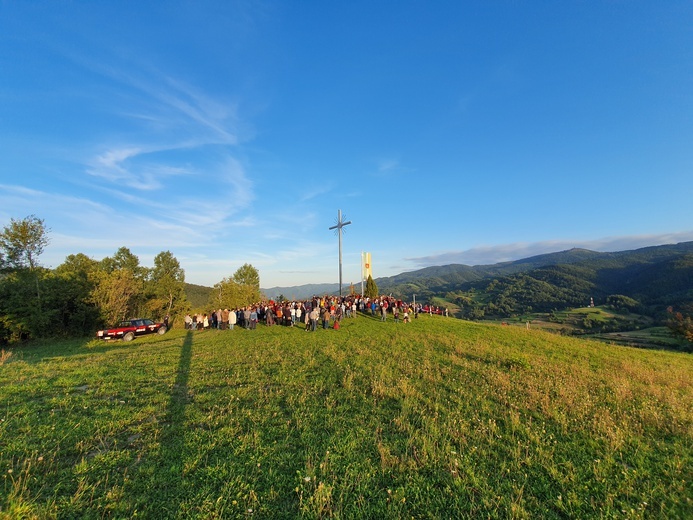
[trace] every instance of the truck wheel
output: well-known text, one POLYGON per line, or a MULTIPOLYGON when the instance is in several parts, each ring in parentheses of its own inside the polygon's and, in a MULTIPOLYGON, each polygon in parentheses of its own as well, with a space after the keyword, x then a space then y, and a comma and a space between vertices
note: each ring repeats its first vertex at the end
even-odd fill
POLYGON ((135 338, 135 334, 132 332, 128 332, 123 336, 123 340, 126 341, 131 341, 135 338))

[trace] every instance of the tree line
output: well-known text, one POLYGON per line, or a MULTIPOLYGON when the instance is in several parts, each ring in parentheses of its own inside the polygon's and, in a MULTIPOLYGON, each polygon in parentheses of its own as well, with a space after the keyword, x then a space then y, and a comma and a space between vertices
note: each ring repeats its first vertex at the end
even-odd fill
MULTIPOLYGON (((0 345, 32 339, 59 336, 78 336, 89 335, 102 326, 110 326, 130 317, 149 317, 159 320, 168 315, 171 322, 191 310, 185 291, 185 274, 178 261, 169 250, 155 255, 153 267, 142 266, 138 257, 126 247, 119 248, 114 255, 97 261, 81 253, 70 255, 54 270, 39 265, 39 258, 50 241, 49 236, 50 230, 42 219, 32 215, 23 219, 13 220, 0 232, 0 345)), ((216 308, 223 307, 233 308, 249 304, 260 299, 259 274, 251 264, 245 264, 233 275, 215 285, 209 305, 216 308)))

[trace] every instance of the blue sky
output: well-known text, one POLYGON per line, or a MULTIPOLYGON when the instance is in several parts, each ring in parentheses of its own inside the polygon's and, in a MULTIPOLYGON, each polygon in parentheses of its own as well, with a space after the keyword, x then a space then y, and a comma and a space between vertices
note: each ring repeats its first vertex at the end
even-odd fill
POLYGON ((99 260, 125 245, 148 267, 157 253, 170 250, 185 269, 187 282, 212 286, 247 262, 259 269, 262 287, 338 282, 338 239, 332 230, 339 208, 351 223, 343 234, 343 282, 359 283, 361 251, 371 251, 375 278, 432 265, 494 263, 578 246, 606 252, 693 240, 693 8, 690 1, 652 2, 370 1, 338 2, 306 1, 192 1, 160 2, 0 1, 0 226, 32 214, 45 220, 52 241, 40 261, 54 268, 70 254, 82 253, 99 260))

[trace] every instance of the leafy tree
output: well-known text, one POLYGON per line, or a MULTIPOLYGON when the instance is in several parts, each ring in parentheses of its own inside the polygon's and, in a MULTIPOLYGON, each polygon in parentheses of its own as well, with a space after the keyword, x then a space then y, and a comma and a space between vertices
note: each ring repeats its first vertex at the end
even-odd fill
POLYGON ((130 269, 117 269, 111 272, 100 270, 93 273, 93 279, 95 286, 91 296, 91 302, 96 305, 99 310, 101 318, 107 325, 112 325, 122 320, 139 314, 139 308, 138 304, 142 294, 142 283, 130 269))
POLYGON ((0 249, 4 258, 3 262, 11 269, 18 269, 27 268, 33 271, 38 265, 38 259, 49 242, 47 234, 50 230, 45 225, 44 221, 32 215, 20 220, 11 219, 10 225, 4 227, 0 235, 0 249))
POLYGON ((483 309, 480 307, 476 307, 476 306, 466 311, 464 315, 469 319, 472 320, 479 320, 483 318, 485 314, 483 309))
POLYGON ((99 323, 99 311, 92 301, 92 294, 95 288, 94 279, 94 274, 99 268, 100 263, 80 253, 75 255, 69 255, 62 264, 55 269, 46 280, 46 305, 55 310, 55 319, 52 325, 54 333, 66 335, 79 335, 87 333, 92 333, 99 323))
POLYGON ((366 284, 364 291, 365 292, 364 296, 373 299, 379 296, 378 288, 376 283, 370 274, 367 279, 366 284))
POLYGON ((588 317, 584 317, 581 323, 581 324, 584 329, 590 330, 595 328, 598 326, 598 322, 592 318, 588 317))
POLYGON ((69 255, 65 258, 64 262, 55 269, 56 273, 62 276, 71 277, 77 277, 85 280, 88 279, 90 274, 99 269, 99 262, 89 257, 82 253, 71 255, 69 255))
POLYGON ((253 301, 258 301, 260 298, 260 284, 259 271, 250 264, 247 263, 242 266, 234 273, 233 278, 236 283, 242 286, 245 286, 257 292, 252 294, 253 301))
POLYGON ((244 264, 229 278, 225 278, 214 286, 214 290, 211 297, 210 304, 215 307, 234 308, 246 306, 259 301, 261 298, 259 276, 258 272, 251 264, 244 264))
POLYGON ((607 305, 616 310, 620 310, 622 309, 630 311, 635 311, 640 307, 640 303, 636 300, 627 296, 621 295, 609 295, 606 301, 607 305))
MULTIPOLYGON (((689 342, 693 344, 693 319, 691 316, 692 312, 688 312, 684 313, 680 311, 675 311, 672 307, 668 307, 667 311, 670 316, 669 320, 667 322, 667 327, 671 329, 674 334, 684 338, 689 342)), ((693 304, 690 304, 686 310, 693 311, 693 304)))
POLYGON ((41 331, 40 322, 42 323, 45 315, 39 311, 34 284, 37 275, 41 274, 40 271, 33 273, 26 269, 20 269, 8 273, 2 280, 0 284, 0 343, 10 343, 24 340, 39 336, 41 331))
POLYGON ((111 272, 120 269, 127 269, 131 271, 135 277, 143 281, 148 277, 148 269, 140 265, 139 258, 135 255, 126 247, 120 247, 113 256, 104 258, 101 262, 102 269, 108 272, 111 272))
POLYGON ((227 308, 231 309, 245 306, 246 303, 239 285, 234 281, 232 277, 226 278, 214 285, 209 304, 216 308, 227 308))
POLYGON ((94 328, 97 322, 98 312, 90 300, 93 285, 88 277, 99 264, 84 255, 71 255, 55 270, 42 269, 38 264, 38 257, 48 242, 46 235, 47 229, 43 221, 32 216, 20 221, 14 221, 2 232, 2 246, 12 260, 11 271, 0 283, 0 341, 9 342, 39 337, 62 335, 80 335, 94 328))
POLYGON ((20 220, 11 219, 10 225, 4 227, 0 235, 0 255, 3 259, 0 263, 7 273, 0 283, 0 309, 2 325, 0 325, 0 338, 4 341, 12 341, 45 335, 50 318, 49 311, 44 312, 42 308, 42 297, 41 284, 46 272, 38 263, 38 259, 49 242, 47 235, 48 231, 43 220, 32 215, 20 220))
POLYGON ((149 273, 149 269, 140 265, 139 258, 126 247, 120 247, 112 257, 106 257, 100 262, 98 271, 93 273, 93 279, 95 286, 92 300, 99 308, 100 314, 108 326, 124 319, 139 316, 143 313, 149 311, 145 291, 149 273))
POLYGON ((154 266, 150 271, 150 275, 148 283, 150 297, 147 304, 153 316, 161 316, 178 314, 184 311, 188 305, 185 290, 185 274, 178 261, 169 250, 158 254, 154 259, 154 266))

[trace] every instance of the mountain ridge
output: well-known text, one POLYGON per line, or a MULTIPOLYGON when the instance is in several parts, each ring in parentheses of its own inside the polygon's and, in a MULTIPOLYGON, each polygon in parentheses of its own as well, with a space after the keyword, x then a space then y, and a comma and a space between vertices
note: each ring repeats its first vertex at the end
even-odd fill
MULTIPOLYGON (((614 252, 598 252, 587 249, 577 248, 537 255, 517 260, 484 265, 449 264, 438 266, 432 266, 374 279, 381 293, 409 299, 416 293, 417 300, 445 295, 450 292, 476 289, 483 290, 495 279, 501 279, 507 284, 515 282, 518 276, 525 275, 543 283, 566 289, 571 283, 580 289, 573 287, 571 301, 580 297, 590 297, 587 291, 604 298, 610 293, 621 293, 638 297, 663 305, 670 293, 675 301, 685 301, 693 290, 693 274, 689 283, 687 255, 693 255, 693 241, 614 252), (666 288, 667 294, 657 294, 657 288, 666 288)), ((301 299, 317 294, 334 294, 338 292, 339 284, 307 284, 298 286, 261 289, 265 295, 276 297, 280 295, 292 299, 301 299)))

